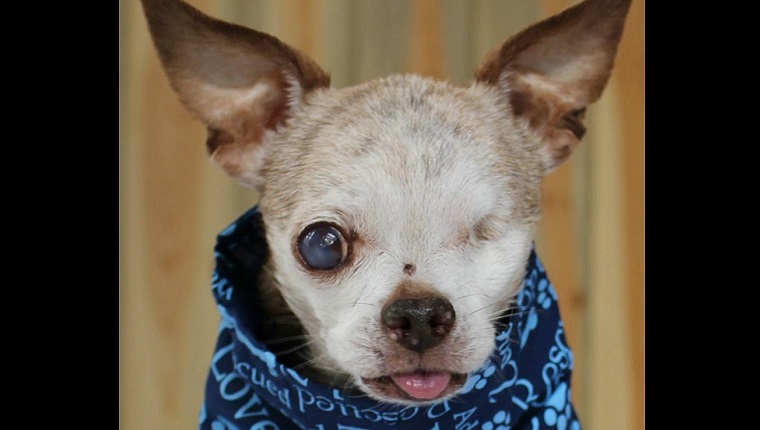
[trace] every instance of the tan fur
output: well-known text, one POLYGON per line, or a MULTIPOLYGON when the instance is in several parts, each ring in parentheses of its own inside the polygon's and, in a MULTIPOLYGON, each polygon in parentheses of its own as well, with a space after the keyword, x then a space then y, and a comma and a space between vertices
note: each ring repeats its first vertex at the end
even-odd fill
POLYGON ((312 343, 305 353, 279 357, 286 365, 303 367, 306 375, 324 383, 348 382, 375 399, 404 404, 426 403, 409 397, 388 376, 413 372, 451 372, 452 380, 437 400, 455 395, 466 381, 466 375, 480 367, 493 349, 496 319, 510 308, 521 284, 539 219, 542 177, 569 157, 586 131, 582 123, 586 106, 599 98, 610 74, 630 0, 588 0, 517 34, 489 53, 477 70, 475 83, 464 88, 417 76, 396 75, 341 89, 329 88, 329 76, 304 54, 263 33, 215 20, 176 0, 143 0, 152 35, 170 80, 182 103, 209 127, 208 147, 213 161, 239 182, 257 188, 270 252, 261 286, 268 341, 304 333, 312 343), (380 322, 383 308, 397 299, 437 297, 451 304, 457 318, 440 342, 421 352, 406 348, 380 322), (298 242, 305 228, 325 222, 340 230, 347 254, 340 264, 328 270, 311 269, 299 253, 298 242))

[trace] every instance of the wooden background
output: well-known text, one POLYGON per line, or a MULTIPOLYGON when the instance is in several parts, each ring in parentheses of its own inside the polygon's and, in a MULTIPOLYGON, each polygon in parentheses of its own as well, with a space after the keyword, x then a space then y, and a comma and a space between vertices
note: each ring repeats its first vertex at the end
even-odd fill
MULTIPOLYGON (((204 127, 189 116, 170 89, 149 38, 138 0, 120 0, 120 144, 120 358, 120 429, 196 429, 205 381, 219 319, 211 294, 212 248, 216 234, 256 201, 256 193, 233 184, 206 160, 204 127)), ((576 356, 573 395, 585 430, 639 430, 644 428, 644 0, 634 0, 613 76, 601 100, 588 110, 588 135, 572 160, 545 179, 543 224, 538 242, 539 253, 559 294, 569 342, 576 356)), ((483 54, 522 27, 575 2, 560 0, 192 0, 188 2, 210 15, 263 30, 304 51, 331 73, 336 88, 392 73, 414 72, 467 84, 483 54)))

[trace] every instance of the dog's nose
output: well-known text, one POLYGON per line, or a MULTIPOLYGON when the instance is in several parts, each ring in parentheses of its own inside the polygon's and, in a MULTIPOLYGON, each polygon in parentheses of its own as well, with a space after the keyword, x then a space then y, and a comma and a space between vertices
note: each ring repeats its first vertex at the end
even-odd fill
POLYGON ((400 299, 388 305, 382 310, 381 317, 382 323, 389 331, 389 336, 408 349, 418 353, 438 345, 447 336, 455 321, 455 312, 449 301, 438 297, 426 297, 414 299, 400 299))

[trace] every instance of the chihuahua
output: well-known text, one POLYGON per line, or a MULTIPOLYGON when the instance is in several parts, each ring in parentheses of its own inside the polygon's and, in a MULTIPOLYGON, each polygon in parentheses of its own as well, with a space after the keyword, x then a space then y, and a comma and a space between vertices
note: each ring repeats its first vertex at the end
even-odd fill
POLYGON ((212 363, 200 424, 209 428, 360 428, 399 424, 411 428, 580 428, 569 398, 569 375, 572 359, 556 309, 556 296, 534 254, 533 243, 539 220, 542 178, 570 157, 585 133, 584 116, 587 106, 599 98, 611 74, 630 0, 587 0, 519 32, 486 55, 467 88, 415 75, 396 75, 341 89, 331 88, 329 75, 304 53, 267 34, 212 18, 179 0, 142 0, 152 38, 171 84, 182 104, 209 128, 206 144, 211 160, 236 181, 259 191, 259 205, 220 235, 213 285, 223 318, 221 338, 212 363), (552 310, 557 315, 550 331, 536 329, 552 310), (317 412, 337 413, 336 419, 321 417, 317 412), (477 392, 485 394, 479 401, 467 397, 477 392), (235 405, 222 413, 225 400, 235 405))

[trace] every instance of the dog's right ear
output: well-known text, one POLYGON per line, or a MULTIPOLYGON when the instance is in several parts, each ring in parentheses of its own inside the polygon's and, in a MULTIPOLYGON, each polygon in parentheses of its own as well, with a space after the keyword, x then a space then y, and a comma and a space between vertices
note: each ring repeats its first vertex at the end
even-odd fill
POLYGON ((286 121, 292 109, 301 102, 304 94, 316 88, 330 86, 330 77, 303 53, 286 45, 270 35, 209 17, 180 0, 142 0, 151 35, 169 79, 181 102, 199 119, 205 123, 209 131, 207 146, 211 159, 229 175, 244 185, 259 187, 263 184, 260 175, 264 148, 262 144, 266 130, 274 130, 286 121))
POLYGON ((515 116, 523 120, 541 141, 544 149, 545 173, 549 172, 568 159, 580 142, 585 132, 583 123, 586 107, 599 99, 610 77, 631 0, 585 0, 556 15, 535 24, 512 37, 486 55, 476 74, 477 81, 496 87, 508 98, 515 116))

